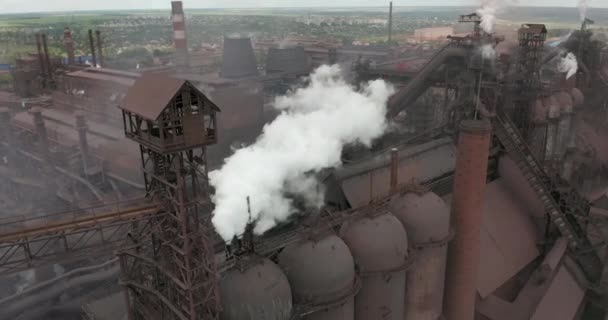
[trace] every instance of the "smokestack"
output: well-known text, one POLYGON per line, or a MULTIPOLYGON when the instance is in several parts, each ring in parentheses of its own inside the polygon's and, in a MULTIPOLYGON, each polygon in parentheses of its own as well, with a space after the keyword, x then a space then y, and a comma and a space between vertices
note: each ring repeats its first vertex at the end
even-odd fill
POLYGON ((172 16, 174 35, 174 44, 176 51, 176 65, 179 67, 186 67, 189 65, 188 48, 187 43, 185 21, 185 17, 183 9, 183 3, 180 1, 171 1, 172 11, 172 16))
POLYGON ((104 60, 102 40, 101 34, 102 33, 98 30, 95 31, 96 35, 97 45, 99 65, 102 66, 104 66, 105 61, 104 60))
POLYGON ((42 45, 41 34, 37 33, 36 36, 37 49, 41 74, 43 78, 46 78, 46 69, 44 60, 44 56, 42 50, 42 45))
POLYGON ((47 44, 47 36, 46 34, 42 34, 42 40, 44 52, 46 68, 47 68, 48 76, 49 80, 53 82, 53 73, 47 44))
POLYGON ((388 32, 388 41, 391 42, 392 40, 392 28, 393 10, 393 3, 392 1, 390 2, 389 13, 388 32))
POLYGON ((398 189, 398 174, 399 162, 398 149, 396 148, 392 148, 391 150, 390 175, 390 190, 392 194, 396 193, 398 189))
POLYGON ((8 143, 8 152, 6 162, 7 160, 9 168, 13 166, 13 164, 16 160, 16 150, 14 144, 12 128, 10 125, 11 115, 9 108, 5 107, 0 107, 0 125, 3 129, 4 140, 8 143))
POLYGON ((464 120, 460 126, 458 152, 453 192, 452 209, 450 221, 451 226, 455 231, 455 236, 449 246, 446 279, 444 314, 448 320, 469 320, 475 318, 476 287, 479 262, 480 258, 480 232, 482 221, 483 198, 485 190, 491 132, 491 126, 488 120, 464 120))
POLYGON ((79 138, 79 146, 82 158, 85 175, 88 171, 88 164, 89 152, 87 136, 88 127, 86 121, 85 114, 79 111, 76 115, 76 128, 78 132, 79 138))
POLYGON ((71 65, 75 63, 75 57, 74 53, 73 40, 72 33, 69 27, 65 27, 64 32, 64 43, 66 50, 68 58, 67 59, 67 65, 71 65))
POLYGON ((92 56, 92 66, 95 67, 97 66, 96 52, 95 48, 95 44, 93 36, 93 32, 90 28, 88 31, 88 33, 90 48, 92 56))
POLYGON ((45 160, 50 160, 50 156, 48 139, 46 130, 44 120, 42 116, 42 110, 38 107, 34 107, 28 112, 33 116, 33 120, 35 127, 36 132, 39 142, 40 153, 45 160))

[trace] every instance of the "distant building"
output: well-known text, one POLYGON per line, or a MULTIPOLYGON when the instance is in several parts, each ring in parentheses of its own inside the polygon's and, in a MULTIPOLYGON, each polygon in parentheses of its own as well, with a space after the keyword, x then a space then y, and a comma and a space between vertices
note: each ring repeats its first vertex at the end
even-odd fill
POLYGON ((446 38, 446 37, 454 34, 454 27, 433 27, 435 28, 430 28, 416 29, 414 35, 415 40, 420 41, 429 41, 440 40, 446 38))

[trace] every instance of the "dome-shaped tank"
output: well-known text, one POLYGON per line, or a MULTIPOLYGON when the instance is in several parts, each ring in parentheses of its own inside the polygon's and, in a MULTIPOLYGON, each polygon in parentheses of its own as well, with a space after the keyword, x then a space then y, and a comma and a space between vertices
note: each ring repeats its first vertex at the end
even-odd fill
POLYGON ((402 320, 404 316, 404 308, 407 256, 408 243, 406 231, 398 219, 388 212, 372 217, 367 216, 344 225, 341 230, 341 236, 350 249, 361 274, 363 286, 355 298, 355 319, 359 320, 378 319, 389 319, 402 320))
POLYGON ((551 96, 549 97, 544 99, 543 102, 545 106, 548 110, 548 118, 550 119, 554 119, 559 118, 561 109, 561 107, 556 96, 551 96))
POLYGON ((315 311, 304 316, 303 319, 310 320, 354 320, 354 295, 356 288, 354 261, 350 251, 344 241, 333 233, 318 240, 308 240, 304 242, 286 247, 279 256, 279 264, 285 272, 291 285, 294 301, 298 305, 310 307, 315 311))
POLYGON ((573 102, 574 104, 572 105, 576 108, 582 107, 584 103, 584 96, 582 92, 577 88, 573 88, 570 92, 571 97, 572 96, 573 102))
POLYGON ((278 266, 268 259, 254 257, 244 269, 233 268, 223 274, 220 284, 221 301, 223 310, 221 316, 221 320, 255 320, 259 319, 280 320, 289 320, 292 313, 292 293, 286 276, 278 266))
POLYGON ((543 102, 540 98, 534 102, 533 108, 532 119, 533 123, 541 123, 547 121, 548 111, 543 102))
POLYGON ((438 320, 442 313, 445 272, 447 253, 447 246, 450 234, 449 219, 450 209, 440 197, 433 193, 427 193, 422 195, 410 193, 393 199, 389 205, 390 210, 402 223, 407 231, 410 244, 416 251, 414 264, 407 270, 407 281, 405 311, 404 319, 427 320, 438 320))

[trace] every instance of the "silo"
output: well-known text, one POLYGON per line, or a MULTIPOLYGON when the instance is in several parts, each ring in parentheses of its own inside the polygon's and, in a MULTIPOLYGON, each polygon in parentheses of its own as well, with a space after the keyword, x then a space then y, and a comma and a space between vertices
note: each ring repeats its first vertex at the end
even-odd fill
POLYGON ((548 122, 546 142, 545 153, 545 161, 551 161, 556 160, 556 155, 555 148, 557 140, 557 135, 558 125, 560 114, 560 106, 555 96, 550 96, 552 97, 545 98, 543 102, 548 109, 548 122))
POLYGON ((341 230, 341 236, 350 249, 355 260, 362 280, 362 287, 355 299, 355 319, 359 320, 380 319, 400 320, 404 319, 404 311, 405 291, 408 243, 405 229, 396 217, 385 210, 374 216, 367 216, 344 225, 341 230))
POLYGON ((407 280, 405 304, 405 320, 437 320, 442 314, 444 285, 447 251, 447 243, 450 237, 449 226, 450 209, 440 197, 433 193, 419 194, 410 193, 393 199, 389 205, 390 209, 402 223, 408 231, 410 246, 414 251, 415 260, 407 272, 407 280))
POLYGON ((279 264, 286 273, 293 292, 294 302, 299 310, 303 312, 301 319, 310 320, 354 320, 354 296, 357 290, 357 285, 353 258, 349 249, 343 240, 333 234, 324 236, 319 236, 285 248, 279 256, 279 264))
POLYGON ((220 282, 220 289, 222 308, 221 320, 255 320, 259 319, 278 320, 289 320, 292 312, 292 294, 287 278, 281 269, 270 260, 259 257, 251 257, 246 261, 224 273, 220 282))
POLYGON ((253 77, 258 76, 257 63, 255 55, 252 46, 250 38, 239 38, 225 37, 224 40, 223 57, 221 71, 221 76, 224 78, 236 78, 253 77))

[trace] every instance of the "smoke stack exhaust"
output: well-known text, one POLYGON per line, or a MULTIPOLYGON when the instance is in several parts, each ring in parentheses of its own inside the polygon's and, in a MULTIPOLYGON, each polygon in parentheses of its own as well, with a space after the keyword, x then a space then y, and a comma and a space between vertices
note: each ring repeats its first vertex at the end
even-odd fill
POLYGON ((388 31, 388 41, 391 42, 392 40, 392 33, 393 15, 393 3, 391 0, 389 8, 389 12, 388 31))
POLYGON ((444 314, 448 320, 469 320, 475 318, 476 287, 480 253, 480 233, 482 221, 483 198, 485 190, 491 133, 491 126, 488 120, 464 120, 460 126, 457 161, 453 191, 452 209, 450 221, 451 226, 455 231, 455 236, 449 246, 446 279, 444 314))
POLYGON ((67 64, 72 66, 75 62, 75 57, 74 50, 72 33, 69 27, 65 27, 64 32, 64 44, 66 49, 67 55, 67 64))
POLYGON ((95 68, 97 65, 97 60, 96 55, 95 44, 93 36, 93 32, 90 28, 88 31, 89 42, 92 58, 92 66, 95 68))
POLYGON ((98 30, 95 31, 96 35, 97 45, 98 58, 99 62, 99 66, 104 66, 105 62, 104 60, 103 49, 103 44, 101 34, 102 33, 98 30))
POLYGON ((185 21, 185 17, 183 9, 183 3, 180 1, 171 1, 172 11, 172 17, 174 33, 174 44, 176 51, 176 65, 179 67, 187 67, 189 64, 188 50, 187 43, 185 21))

